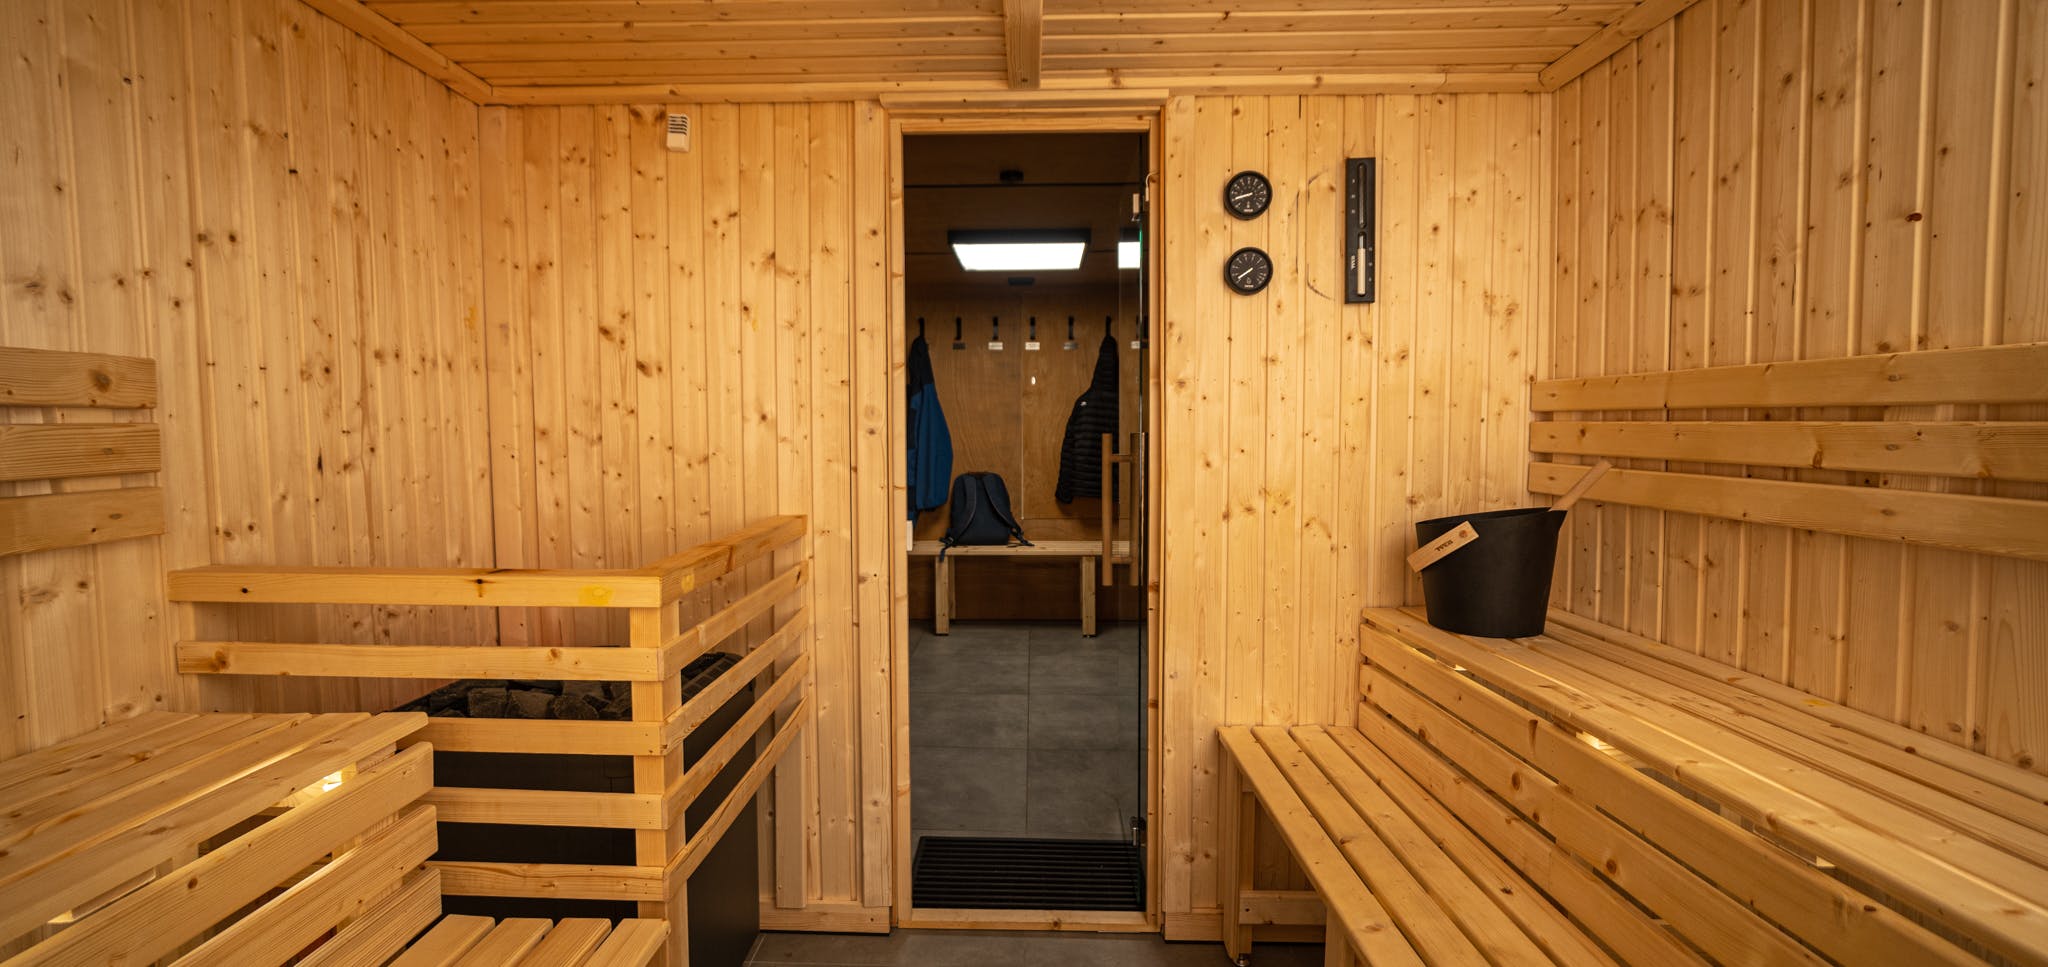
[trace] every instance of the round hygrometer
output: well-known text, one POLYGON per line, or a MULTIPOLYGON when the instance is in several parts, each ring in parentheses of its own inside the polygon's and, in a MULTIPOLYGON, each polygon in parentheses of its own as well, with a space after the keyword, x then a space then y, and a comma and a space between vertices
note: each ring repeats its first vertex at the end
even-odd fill
POLYGON ((1254 246, 1238 249, 1225 264, 1225 280, 1232 290, 1242 295, 1252 295, 1262 290, 1270 283, 1273 272, 1273 264, 1269 254, 1254 246))
POLYGON ((1239 219, 1248 220, 1256 218, 1266 211, 1272 200, 1272 185, 1264 175, 1256 171, 1248 170, 1238 173, 1225 185, 1224 200, 1226 209, 1239 219))

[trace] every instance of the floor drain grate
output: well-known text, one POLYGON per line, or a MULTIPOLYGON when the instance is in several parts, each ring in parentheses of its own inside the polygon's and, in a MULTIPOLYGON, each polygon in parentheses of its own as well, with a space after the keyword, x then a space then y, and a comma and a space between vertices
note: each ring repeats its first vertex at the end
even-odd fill
POLYGON ((922 836, 913 861, 913 905, 919 908, 1142 911, 1144 872, 1140 847, 1117 841, 922 836))

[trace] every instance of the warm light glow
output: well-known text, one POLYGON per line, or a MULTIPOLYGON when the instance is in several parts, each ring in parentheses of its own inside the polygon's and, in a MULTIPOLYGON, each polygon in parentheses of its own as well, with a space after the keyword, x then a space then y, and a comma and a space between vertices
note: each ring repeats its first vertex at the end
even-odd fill
POLYGON ((1078 269, 1089 243, 1087 230, 1017 230, 1013 231, 956 231, 949 233, 949 241, 962 268, 968 271, 1053 271, 1078 269))
POLYGON ((338 771, 328 775, 322 779, 321 784, 320 791, 324 793, 333 790, 343 783, 344 777, 342 772, 338 771))

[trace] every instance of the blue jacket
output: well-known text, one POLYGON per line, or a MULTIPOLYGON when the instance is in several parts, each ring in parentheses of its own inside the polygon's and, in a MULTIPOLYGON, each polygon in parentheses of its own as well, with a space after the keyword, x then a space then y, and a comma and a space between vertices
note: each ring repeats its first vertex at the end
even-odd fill
POLYGON ((913 520, 922 512, 940 507, 947 501, 952 472, 952 448, 949 431, 936 389, 928 344, 921 334, 911 345, 908 360, 908 517, 913 520))

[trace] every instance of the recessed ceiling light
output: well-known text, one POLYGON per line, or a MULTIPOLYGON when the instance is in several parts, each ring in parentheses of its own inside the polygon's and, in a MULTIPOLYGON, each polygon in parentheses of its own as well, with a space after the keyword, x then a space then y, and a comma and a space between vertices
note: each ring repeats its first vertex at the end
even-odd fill
POLYGON ((1087 229, 1020 229, 1016 230, 955 230, 948 233, 949 242, 962 268, 968 271, 1052 271, 1078 269, 1090 238, 1087 229))
POLYGON ((1118 269, 1123 270, 1135 270, 1140 268, 1142 259, 1141 248, 1141 235, 1137 229, 1127 228, 1121 231, 1118 247, 1118 269))

